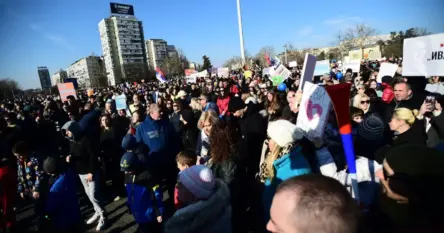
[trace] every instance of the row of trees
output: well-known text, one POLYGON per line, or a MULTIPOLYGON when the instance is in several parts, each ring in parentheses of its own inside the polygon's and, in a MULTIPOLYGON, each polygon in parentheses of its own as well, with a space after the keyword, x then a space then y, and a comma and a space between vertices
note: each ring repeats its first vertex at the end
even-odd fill
POLYGON ((178 53, 178 57, 171 57, 167 56, 162 60, 160 64, 160 68, 166 75, 171 76, 183 75, 185 68, 186 70, 189 66, 189 61, 186 56, 181 49, 177 49, 178 53))
MULTIPOLYGON (((390 37, 387 41, 375 40, 375 37, 377 30, 365 24, 358 24, 343 31, 339 31, 336 36, 333 48, 329 49, 328 52, 310 48, 298 49, 293 46, 291 42, 284 45, 286 52, 287 61, 297 61, 299 65, 303 63, 306 52, 317 55, 317 60, 334 59, 338 59, 343 60, 344 56, 348 56, 348 51, 359 49, 361 50, 361 57, 364 57, 364 49, 368 46, 380 45, 382 57, 402 57, 403 53, 403 40, 409 38, 420 36, 429 35, 430 33, 424 28, 411 28, 404 31, 394 32, 390 32, 390 37)), ((246 63, 250 62, 258 64, 265 67, 268 65, 264 55, 266 54, 272 57, 277 55, 274 48, 271 46, 263 46, 256 55, 250 56, 246 51, 246 63)), ((233 65, 242 64, 242 59, 239 57, 232 57, 225 62, 223 66, 230 67, 233 65)), ((284 53, 278 55, 281 59, 284 59, 284 53)))
POLYGON ((12 80, 12 79, 7 78, 5 79, 0 79, 0 100, 9 99, 13 98, 16 94, 21 93, 21 89, 19 84, 16 80, 12 80))

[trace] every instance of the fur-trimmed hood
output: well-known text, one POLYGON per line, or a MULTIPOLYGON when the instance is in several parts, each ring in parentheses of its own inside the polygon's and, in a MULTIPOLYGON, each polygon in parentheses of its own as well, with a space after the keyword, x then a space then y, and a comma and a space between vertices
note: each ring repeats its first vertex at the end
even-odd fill
POLYGON ((177 211, 172 218, 167 221, 165 225, 165 232, 168 233, 231 233, 231 215, 230 192, 227 186, 222 181, 218 180, 216 182, 216 191, 208 200, 200 201, 185 207, 177 211))

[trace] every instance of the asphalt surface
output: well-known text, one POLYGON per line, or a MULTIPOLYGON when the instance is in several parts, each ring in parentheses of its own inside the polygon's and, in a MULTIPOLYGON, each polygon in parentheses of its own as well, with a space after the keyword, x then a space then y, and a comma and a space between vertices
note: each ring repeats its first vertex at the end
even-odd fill
MULTIPOLYGON (((106 204, 105 209, 108 217, 107 228, 100 232, 111 233, 136 233, 138 227, 132 215, 130 214, 126 205, 127 198, 122 198, 118 201, 111 201, 106 204)), ((16 208, 17 224, 17 233, 35 233, 36 226, 35 215, 33 210, 33 206, 29 203, 21 201, 16 208)), ((78 193, 81 212, 82 217, 85 221, 91 217, 94 213, 92 205, 82 190, 78 193)), ((96 224, 88 225, 87 227, 85 223, 84 229, 78 233, 89 232, 98 232, 95 230, 96 224)), ((164 194, 164 201, 169 197, 166 191, 164 194)))

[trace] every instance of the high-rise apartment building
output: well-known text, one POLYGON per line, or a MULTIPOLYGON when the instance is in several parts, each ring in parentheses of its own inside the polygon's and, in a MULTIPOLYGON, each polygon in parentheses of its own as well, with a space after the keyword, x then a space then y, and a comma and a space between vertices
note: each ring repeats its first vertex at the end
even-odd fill
POLYGON ((49 71, 47 67, 45 67, 41 66, 43 67, 38 67, 38 73, 41 85, 42 90, 46 90, 46 91, 50 90, 51 86, 51 79, 49 71))
POLYGON ((168 45, 167 48, 168 53, 168 57, 173 58, 178 58, 179 56, 178 52, 175 47, 174 45, 168 45))
POLYGON ((52 86, 59 84, 57 83, 61 83, 65 82, 63 80, 69 77, 68 76, 68 75, 66 71, 62 69, 61 69, 55 73, 51 78, 52 82, 52 86))
POLYGON ((151 39, 146 41, 148 63, 150 70, 155 70, 160 64, 164 58, 168 56, 168 45, 166 41, 162 39, 151 39))
POLYGON ((79 88, 84 88, 103 87, 108 85, 108 80, 106 76, 105 67, 102 57, 96 56, 89 56, 78 60, 69 66, 67 70, 68 76, 70 78, 76 78, 79 88))
POLYGON ((111 17, 102 20, 99 24, 99 29, 108 82, 109 85, 115 85, 127 81, 145 79, 147 74, 147 64, 142 22, 137 20, 137 19, 134 15, 133 7, 130 5, 111 3, 111 17))

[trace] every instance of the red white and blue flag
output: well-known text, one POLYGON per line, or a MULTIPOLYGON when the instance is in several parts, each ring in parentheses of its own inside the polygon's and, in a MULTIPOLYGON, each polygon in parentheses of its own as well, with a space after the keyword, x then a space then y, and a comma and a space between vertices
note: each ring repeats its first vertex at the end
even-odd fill
POLYGON ((167 82, 166 78, 164 74, 159 67, 156 67, 156 77, 158 81, 162 83, 167 82))

